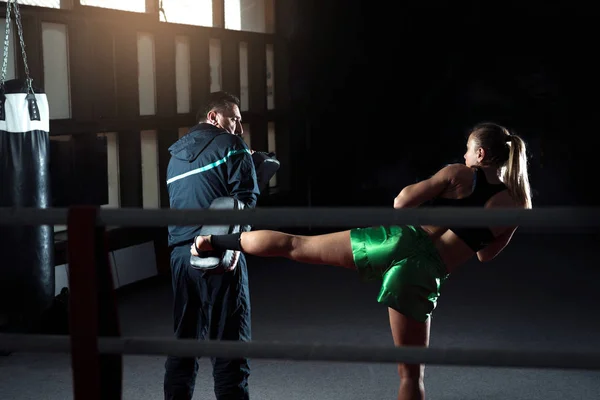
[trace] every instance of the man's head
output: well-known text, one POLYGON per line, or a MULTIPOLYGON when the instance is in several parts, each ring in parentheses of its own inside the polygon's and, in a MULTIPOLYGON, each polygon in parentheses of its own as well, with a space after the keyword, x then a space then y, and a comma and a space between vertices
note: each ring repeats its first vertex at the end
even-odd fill
POLYGON ((227 131, 232 134, 241 136, 243 132, 241 121, 240 103, 239 99, 235 96, 223 91, 210 93, 206 106, 199 110, 197 117, 198 122, 205 122, 211 124, 227 131))

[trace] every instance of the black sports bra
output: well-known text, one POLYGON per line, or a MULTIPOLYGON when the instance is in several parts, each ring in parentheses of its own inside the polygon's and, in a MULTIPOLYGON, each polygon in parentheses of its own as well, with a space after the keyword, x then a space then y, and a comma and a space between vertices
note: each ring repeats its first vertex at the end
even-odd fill
MULTIPOLYGON (((475 168, 475 170, 472 193, 467 197, 459 199, 452 199, 439 197, 431 201, 426 207, 483 207, 491 197, 507 188, 503 183, 497 184, 490 184, 487 180, 484 171, 479 168, 475 168)), ((493 234, 489 228, 485 227, 447 227, 470 247, 475 252, 485 247, 494 240, 493 234)))

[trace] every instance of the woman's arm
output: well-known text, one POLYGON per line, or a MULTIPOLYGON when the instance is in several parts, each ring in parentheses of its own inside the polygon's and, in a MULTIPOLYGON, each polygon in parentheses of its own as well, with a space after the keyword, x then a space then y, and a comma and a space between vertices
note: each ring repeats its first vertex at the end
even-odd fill
POLYGON ((452 164, 445 167, 440 170, 430 178, 414 184, 405 187, 394 200, 394 209, 415 207, 440 195, 450 185, 454 182, 457 174, 463 169, 468 167, 461 164, 452 164))
MULTIPOLYGON (((493 226, 489 228, 496 237, 495 240, 486 247, 477 252, 478 261, 485 262, 490 261, 496 257, 508 245, 518 226, 493 226)), ((496 195, 491 198, 486 206, 487 209, 500 208, 510 208, 519 207, 511 197, 507 191, 496 194, 496 195)))
POLYGON ((512 228, 507 230, 494 239, 495 240, 483 249, 477 252, 477 256, 480 262, 486 262, 490 261, 496 257, 508 244, 517 228, 512 228))

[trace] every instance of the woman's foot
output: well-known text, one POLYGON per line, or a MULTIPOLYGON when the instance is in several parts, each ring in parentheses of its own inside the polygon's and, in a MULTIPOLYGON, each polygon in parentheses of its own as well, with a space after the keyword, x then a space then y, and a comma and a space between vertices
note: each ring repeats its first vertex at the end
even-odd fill
MULTIPOLYGON (((211 236, 198 236, 194 238, 194 242, 191 246, 191 254, 194 256, 201 256, 199 253, 213 250, 210 240, 211 236)), ((239 260, 240 256, 240 251, 234 251, 233 254, 228 262, 229 265, 223 265, 223 267, 226 272, 234 270, 239 260)))
POLYGON ((199 236, 195 237, 194 242, 191 247, 191 254, 195 256, 200 256, 199 252, 208 251, 214 250, 213 249, 210 242, 210 236, 199 236))

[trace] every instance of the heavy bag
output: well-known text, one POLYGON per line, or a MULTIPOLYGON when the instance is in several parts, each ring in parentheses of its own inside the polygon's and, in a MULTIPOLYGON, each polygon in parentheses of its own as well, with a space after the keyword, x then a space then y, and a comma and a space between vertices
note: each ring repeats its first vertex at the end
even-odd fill
POLYGON ((259 189, 261 194, 265 188, 267 188, 270 180, 275 174, 278 170, 280 166, 280 162, 275 158, 275 153, 271 152, 269 153, 256 151, 252 153, 252 157, 256 172, 259 189))
MULTIPOLYGON (((15 79, 6 81, 0 87, 0 207, 20 207, 47 208, 51 206, 49 163, 49 110, 46 94, 39 89, 27 84, 26 80, 15 79)), ((44 310, 51 306, 55 295, 54 244, 53 226, 38 226, 13 225, 0 227, 0 314, 10 327, 29 329, 44 310)))

